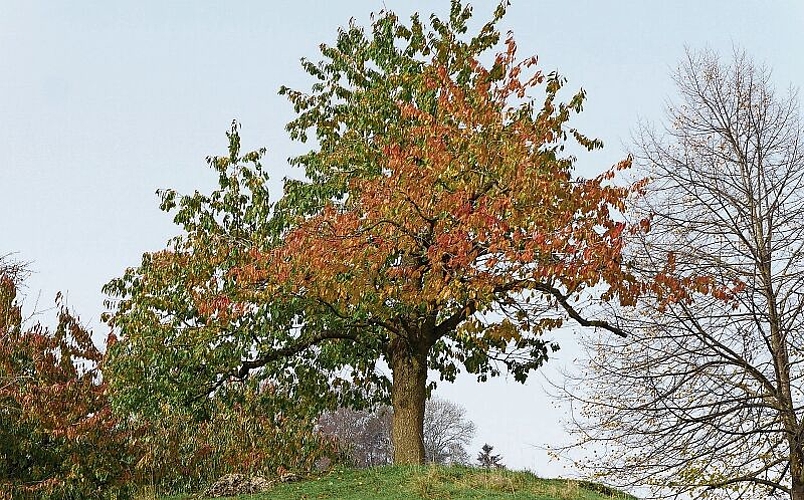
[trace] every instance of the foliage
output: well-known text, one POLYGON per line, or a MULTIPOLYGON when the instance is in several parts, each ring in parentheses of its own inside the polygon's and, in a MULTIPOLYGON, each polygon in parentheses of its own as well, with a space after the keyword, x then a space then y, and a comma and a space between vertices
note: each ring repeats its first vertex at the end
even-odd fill
POLYGON ((385 342, 429 319, 437 327, 429 365, 451 381, 461 363, 481 379, 498 373, 491 352, 521 381, 546 358, 547 346, 538 334, 561 324, 558 314, 545 314, 544 307, 569 305, 570 297, 594 285, 608 285, 605 297, 619 296, 628 301, 632 291, 619 264, 620 237, 625 226, 610 216, 610 210, 624 210, 623 200, 635 189, 606 186, 613 170, 590 180, 572 178, 573 157, 561 157, 569 133, 590 150, 602 145, 566 126, 571 114, 581 110, 585 95, 582 90, 566 104, 555 102, 565 80, 533 69, 536 58, 517 61, 513 37, 487 69, 477 59, 499 39, 494 26, 505 8, 469 42, 459 41, 471 11, 454 1, 449 23, 433 18, 434 31, 428 33, 415 15, 409 29, 389 13, 375 20, 372 39, 354 26, 340 33, 337 48, 323 48, 324 62, 304 68, 323 81, 308 95, 286 90, 301 116, 289 125, 292 135, 302 137, 307 126, 315 129, 321 148, 295 160, 305 166, 310 183, 290 182, 279 207, 282 215, 306 213, 310 203, 316 207, 287 233, 281 246, 261 258, 266 264, 258 279, 276 281, 351 320, 358 331, 380 335, 385 342), (545 101, 538 103, 530 93, 543 89, 545 101), (523 357, 507 354, 510 347, 526 351, 523 357), (544 295, 551 302, 546 306, 538 299, 544 295), (415 56, 432 56, 423 62, 415 56))
POLYGON ((477 457, 477 461, 480 466, 486 468, 505 468, 501 461, 503 456, 499 455, 492 455, 493 447, 486 443, 482 447, 480 452, 477 457))
MULTIPOLYGON (((393 409, 389 406, 382 406, 373 411, 359 410, 344 408, 322 414, 319 423, 321 432, 335 437, 348 456, 351 464, 357 467, 367 467, 391 464, 393 460, 392 427, 392 418, 393 409)), ((466 418, 466 411, 462 406, 450 401, 434 397, 427 400, 425 407, 424 424, 424 437, 425 459, 426 463, 451 464, 465 464, 469 462, 469 456, 465 446, 470 443, 475 433, 475 424, 466 418)))
POLYGON ((730 62, 721 62, 715 53, 691 52, 675 74, 680 99, 669 106, 665 132, 644 128, 640 136, 638 163, 652 179, 648 194, 632 212, 651 214, 651 232, 639 236, 625 253, 639 271, 672 282, 704 275, 712 278, 714 287, 708 295, 692 287, 676 287, 671 303, 647 294, 634 310, 615 310, 616 320, 631 334, 627 340, 591 339, 591 369, 581 374, 574 395, 582 399, 578 420, 581 439, 604 444, 605 453, 587 465, 590 472, 621 485, 652 485, 654 495, 686 495, 698 498, 804 498, 804 445, 800 438, 804 424, 804 378, 799 367, 804 359, 801 331, 804 308, 801 292, 804 269, 801 258, 804 239, 804 152, 796 94, 779 95, 771 84, 769 72, 738 52, 730 62))
POLYGON ((398 462, 416 463, 424 460, 423 424, 428 368, 451 381, 463 367, 483 381, 507 368, 521 382, 558 347, 541 336, 567 319, 622 334, 616 326, 587 318, 573 305, 582 293, 629 303, 641 288, 620 265, 625 225, 615 217, 639 186, 614 187, 608 184, 616 170, 628 167, 628 160, 590 180, 573 176, 574 158, 563 151, 570 137, 589 151, 602 146, 568 125, 570 117, 581 110, 585 96, 582 90, 565 103, 558 100, 564 79, 535 69, 536 58, 518 60, 512 36, 488 66, 482 63, 501 38, 495 26, 507 9, 502 3, 474 36, 467 35, 471 9, 454 0, 447 21, 431 15, 429 27, 415 14, 407 26, 389 11, 376 14, 369 31, 352 24, 340 31, 335 46, 322 46, 322 62, 303 61, 303 68, 317 80, 309 93, 283 88, 299 115, 288 126, 292 138, 304 140, 312 128, 319 147, 293 161, 305 169, 306 181, 286 181, 284 197, 275 205, 268 202, 267 177, 260 163, 262 151, 242 154, 236 125, 229 134, 229 155, 207 160, 220 179, 213 193, 179 196, 172 190, 162 192, 162 207, 184 231, 164 251, 145 254, 141 264, 104 287, 112 297, 109 320, 121 339, 110 351, 110 378, 117 406, 153 413, 159 400, 203 412, 204 395, 226 387, 227 382, 254 374, 306 400, 311 412, 343 405, 357 406, 390 397, 394 410, 394 451, 398 462), (391 366, 391 378, 376 369, 381 360, 391 366))
POLYGON ((459 466, 442 466, 410 467, 395 466, 361 469, 336 469, 318 478, 294 483, 278 484, 271 490, 262 494, 238 497, 244 499, 295 500, 301 498, 352 500, 390 500, 429 499, 475 500, 486 499, 533 500, 600 500, 607 499, 636 500, 635 497, 595 484, 559 479, 541 479, 528 472, 495 469, 489 470, 459 466))
POLYGON ((22 306, 17 297, 20 284, 25 275, 24 269, 0 258, 0 459, 0 489, 15 498, 47 498, 51 499, 124 497, 128 491, 126 484, 133 451, 127 443, 127 436, 111 413, 107 397, 107 386, 99 379, 102 354, 92 342, 91 334, 57 297, 57 326, 52 330, 39 323, 32 324, 23 317, 22 306))
POLYGON ((235 473, 239 474, 272 476, 283 470, 308 471, 314 470, 320 462, 332 463, 339 458, 335 443, 314 430, 314 421, 306 413, 277 407, 276 399, 269 389, 257 390, 253 387, 241 387, 228 393, 229 400, 224 401, 216 398, 210 402, 206 419, 200 420, 186 409, 162 407, 160 416, 138 424, 142 428, 135 442, 143 452, 134 469, 134 482, 161 495, 199 491, 226 474, 235 473))
POLYGON ((397 461, 422 461, 421 435, 405 430, 421 428, 426 369, 436 370, 442 379, 453 380, 462 367, 482 380, 500 373, 503 365, 521 382, 558 347, 542 338, 544 332, 561 325, 566 318, 621 334, 615 326, 584 317, 574 306, 574 298, 599 289, 598 299, 630 302, 640 288, 621 266, 620 252, 625 225, 611 214, 625 209, 624 201, 640 186, 616 187, 607 184, 616 170, 629 167, 627 160, 594 179, 576 179, 572 173, 574 158, 562 155, 568 134, 589 151, 602 145, 567 125, 571 115, 581 110, 585 96, 582 90, 565 103, 557 102, 564 79, 534 69, 536 58, 517 59, 513 37, 487 67, 479 59, 500 40, 495 25, 506 10, 502 4, 474 38, 463 41, 471 11, 454 1, 448 22, 432 17, 430 31, 414 16, 407 28, 390 12, 375 19, 370 38, 355 25, 341 32, 336 47, 322 49, 324 61, 304 68, 318 80, 309 95, 285 89, 300 115, 289 127, 292 135, 304 139, 307 129, 313 127, 321 147, 295 160, 304 167, 309 182, 290 182, 277 209, 290 223, 281 245, 259 256, 254 281, 276 283, 265 292, 306 298, 310 307, 324 309, 347 323, 342 339, 381 347, 380 355, 391 366, 397 461), (542 102, 533 94, 544 93, 542 102))
MULTIPOLYGON (((298 409, 302 400, 310 415, 317 415, 320 409, 363 399, 361 390, 351 391, 340 370, 345 364, 359 369, 365 363, 359 353, 343 349, 340 345, 321 345, 313 351, 303 334, 321 324, 316 318, 299 318, 300 301, 292 298, 253 300, 254 290, 244 287, 239 275, 253 266, 256 249, 269 248, 278 237, 272 222, 266 174, 261 163, 264 150, 241 153, 238 124, 234 122, 228 135, 229 155, 208 158, 206 163, 218 173, 218 187, 207 195, 199 192, 181 196, 172 190, 161 191, 161 209, 174 214, 174 220, 183 233, 170 241, 166 250, 144 254, 140 267, 127 269, 123 276, 109 282, 103 289, 111 297, 105 302, 112 311, 103 316, 119 335, 110 347, 106 373, 113 391, 113 404, 118 411, 147 418, 160 415, 163 406, 186 409, 200 418, 205 417, 207 394, 222 392, 260 367, 259 378, 287 397, 275 397, 275 405, 285 400, 288 409, 298 409)), ((369 384, 366 395, 378 392, 369 384)))

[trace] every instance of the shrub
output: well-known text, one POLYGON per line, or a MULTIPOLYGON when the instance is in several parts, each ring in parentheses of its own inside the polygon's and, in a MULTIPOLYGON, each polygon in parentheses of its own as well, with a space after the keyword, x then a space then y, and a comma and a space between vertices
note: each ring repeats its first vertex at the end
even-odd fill
POLYGON ((0 258, 0 491, 13 498, 39 498, 56 499, 125 497, 128 492, 128 471, 132 458, 125 434, 111 413, 105 385, 99 376, 102 354, 92 341, 91 334, 57 297, 58 323, 54 331, 38 323, 26 326, 17 294, 21 273, 10 273, 0 258))
POLYGON ((160 414, 138 424, 136 418, 130 421, 140 427, 135 440, 141 456, 134 469, 138 486, 148 486, 160 495, 199 491, 226 474, 265 475, 270 476, 284 470, 309 471, 322 462, 337 461, 337 448, 333 439, 320 434, 315 429, 315 416, 305 414, 303 403, 293 410, 279 394, 244 385, 229 387, 226 393, 210 399, 203 415, 178 407, 162 404, 160 414))

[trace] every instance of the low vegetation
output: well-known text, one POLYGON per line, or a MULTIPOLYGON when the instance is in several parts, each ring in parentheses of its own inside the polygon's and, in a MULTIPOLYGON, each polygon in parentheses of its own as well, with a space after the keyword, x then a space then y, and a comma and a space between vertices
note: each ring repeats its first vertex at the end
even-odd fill
MULTIPOLYGON (((597 484, 561 479, 541 479, 528 472, 460 466, 390 466, 362 469, 336 469, 322 476, 297 482, 281 483, 261 494, 239 496, 237 500, 287 500, 309 499, 376 500, 427 499, 438 500, 493 499, 544 500, 594 500, 611 499, 636 500, 633 496, 597 484)), ((181 496, 171 498, 178 500, 200 497, 181 496)))

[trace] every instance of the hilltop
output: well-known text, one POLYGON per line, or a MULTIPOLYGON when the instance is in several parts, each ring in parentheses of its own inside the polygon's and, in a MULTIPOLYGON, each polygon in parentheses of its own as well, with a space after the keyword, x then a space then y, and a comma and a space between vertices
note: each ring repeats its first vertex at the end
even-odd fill
POLYGON ((365 500, 400 500, 417 499, 440 500, 499 499, 524 500, 598 500, 609 499, 636 500, 635 497, 598 484, 564 479, 541 479, 529 472, 454 466, 399 467, 401 466, 361 469, 336 469, 322 476, 289 483, 280 483, 264 493, 235 497, 239 500, 285 500, 316 499, 365 500))

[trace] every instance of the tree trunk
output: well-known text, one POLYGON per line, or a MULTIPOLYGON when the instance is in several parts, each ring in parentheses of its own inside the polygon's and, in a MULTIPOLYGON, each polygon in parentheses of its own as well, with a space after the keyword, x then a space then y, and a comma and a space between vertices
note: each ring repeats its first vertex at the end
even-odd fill
POLYGON ((791 479, 791 500, 804 500, 804 465, 803 461, 804 457, 804 453, 800 444, 794 443, 795 439, 790 439, 791 450, 789 459, 791 479))
POLYGON ((388 351, 389 362, 392 370, 392 388, 391 393, 393 410, 392 437, 394 452, 394 464, 424 464, 425 454, 423 440, 423 426, 426 397, 427 365, 427 353, 428 349, 426 345, 410 345, 411 341, 415 343, 414 336, 406 338, 394 337, 391 341, 388 351))
POLYGON ((799 477, 797 481, 795 477, 792 483, 791 496, 791 500, 804 500, 804 484, 799 477))

